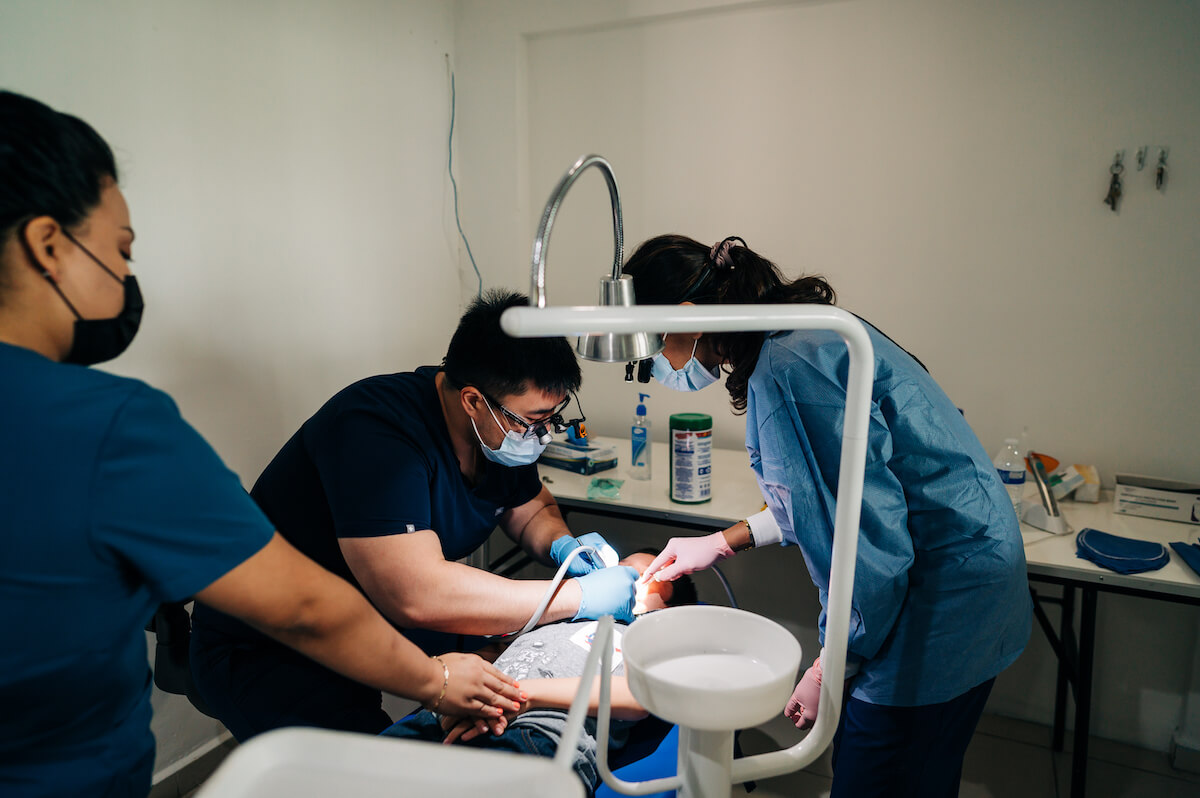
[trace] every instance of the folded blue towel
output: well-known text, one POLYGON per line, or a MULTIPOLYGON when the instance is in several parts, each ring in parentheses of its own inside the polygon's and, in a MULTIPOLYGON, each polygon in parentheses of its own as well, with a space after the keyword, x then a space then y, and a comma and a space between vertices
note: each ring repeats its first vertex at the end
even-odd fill
POLYGON ((1183 542, 1172 542, 1170 545, 1183 560, 1200 576, 1200 544, 1191 544, 1183 542))
POLYGON ((1156 570, 1166 565, 1170 557, 1168 550, 1161 544, 1149 541, 1132 539, 1113 535, 1089 528, 1085 528, 1077 535, 1077 556, 1095 563, 1100 566, 1122 574, 1133 574, 1156 570))

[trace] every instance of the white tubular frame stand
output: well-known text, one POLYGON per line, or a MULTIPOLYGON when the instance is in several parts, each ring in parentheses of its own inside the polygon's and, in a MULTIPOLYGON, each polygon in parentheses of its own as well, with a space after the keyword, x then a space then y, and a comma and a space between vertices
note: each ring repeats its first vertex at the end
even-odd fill
MULTIPOLYGON (((505 310, 500 323, 505 332, 514 337, 576 336, 588 333, 781 331, 795 329, 830 330, 839 334, 848 348, 849 366, 827 611, 820 707, 814 727, 801 742, 790 748, 731 761, 731 783, 776 776, 802 768, 815 760, 831 742, 840 718, 861 504, 874 369, 873 348, 864 326, 851 314, 829 305, 769 305, 589 307, 516 307, 505 310)), ((580 686, 585 705, 577 698, 570 715, 567 735, 559 749, 559 756, 573 756, 575 736, 570 730, 580 711, 584 712, 595 668, 589 667, 580 686)), ((617 780, 602 766, 603 775, 612 788, 627 794, 646 794, 662 790, 665 784, 681 778, 636 784, 617 780)), ((710 789, 694 790, 684 782, 683 795, 711 794, 710 789)), ((607 635, 600 632, 609 628, 602 625, 596 636, 592 654, 607 635)), ((589 665, 598 661, 604 657, 589 657, 589 665)), ((606 692, 602 679, 602 706, 606 692)))

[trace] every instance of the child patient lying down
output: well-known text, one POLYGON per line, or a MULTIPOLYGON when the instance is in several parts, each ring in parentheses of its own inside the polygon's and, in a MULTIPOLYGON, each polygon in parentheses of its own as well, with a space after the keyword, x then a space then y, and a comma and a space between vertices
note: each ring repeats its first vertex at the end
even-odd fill
MULTIPOLYGON (((577 691, 597 624, 596 620, 546 624, 516 638, 494 662, 500 670, 519 681, 522 692, 527 696, 519 713, 489 728, 482 722, 439 716, 425 709, 398 722, 381 733, 386 736, 449 743, 458 742, 476 747, 552 757, 566 728, 567 711, 577 691)), ((614 650, 611 701, 610 751, 619 749, 627 739, 630 727, 648 714, 629 692, 620 655, 620 636, 626 624, 614 624, 614 650)), ((646 585, 639 584, 635 615, 662 608, 696 602, 696 590, 688 576, 672 582, 651 581, 646 585)), ((578 743, 573 766, 590 795, 600 783, 596 760, 595 719, 598 706, 599 681, 593 688, 588 719, 578 743)), ((642 572, 654 558, 653 553, 637 552, 620 561, 642 572)))

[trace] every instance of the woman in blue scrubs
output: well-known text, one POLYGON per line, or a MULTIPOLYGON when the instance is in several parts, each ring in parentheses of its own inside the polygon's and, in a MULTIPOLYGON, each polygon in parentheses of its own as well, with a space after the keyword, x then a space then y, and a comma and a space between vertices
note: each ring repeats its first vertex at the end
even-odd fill
POLYGON ((0 796, 145 796, 150 787, 155 745, 150 730, 150 674, 143 628, 159 604, 195 598, 248 623, 352 679, 456 713, 495 719, 521 696, 513 681, 477 657, 457 654, 430 658, 405 639, 350 585, 301 555, 280 537, 215 453, 183 419, 169 397, 141 382, 85 367, 119 356, 138 329, 144 303, 129 267, 134 235, 110 148, 88 124, 21 95, 0 91, 0 641, 0 796))
MULTIPOLYGON (((865 479, 847 658, 847 699, 834 743, 832 796, 957 796, 964 754, 996 675, 1019 657, 1030 634, 1031 610, 1019 524, 995 469, 965 419, 919 361, 868 323, 875 361, 865 479)), ((827 331, 670 334, 651 372, 660 383, 681 390, 697 390, 718 381, 723 370, 734 411, 746 414, 746 445, 768 509, 724 531, 706 537, 673 539, 643 576, 666 580, 704 568, 738 551, 775 542, 799 546, 824 608, 827 598, 848 366, 847 349, 838 335, 827 331)), ((819 276, 786 281, 774 265, 733 236, 710 247, 680 235, 664 235, 645 242, 625 264, 640 304, 834 304, 834 290, 819 276)), ((821 670, 819 657, 802 679, 784 713, 803 729, 815 722, 821 670)), ((824 638, 824 610, 818 625, 824 638)))

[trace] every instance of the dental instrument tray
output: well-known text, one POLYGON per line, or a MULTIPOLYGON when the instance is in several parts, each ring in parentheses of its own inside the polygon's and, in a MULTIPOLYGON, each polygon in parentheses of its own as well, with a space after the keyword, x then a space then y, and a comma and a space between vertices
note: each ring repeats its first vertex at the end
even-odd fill
POLYGON ((577 444, 553 440, 546 448, 538 461, 539 464, 587 475, 614 468, 617 464, 617 453, 614 447, 599 447, 588 444, 577 444))

